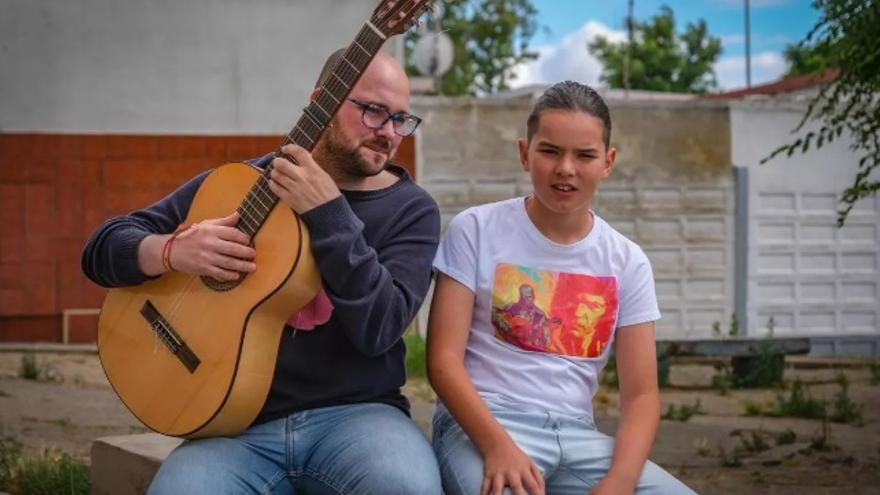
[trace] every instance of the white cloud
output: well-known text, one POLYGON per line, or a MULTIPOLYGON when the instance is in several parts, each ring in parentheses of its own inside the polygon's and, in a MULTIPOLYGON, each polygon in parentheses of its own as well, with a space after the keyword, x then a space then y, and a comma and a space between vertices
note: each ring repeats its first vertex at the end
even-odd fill
MULTIPOLYGON (((626 40, 626 32, 614 30, 596 21, 589 21, 578 30, 565 36, 558 44, 541 46, 532 48, 539 54, 537 59, 521 65, 516 70, 516 78, 510 83, 513 88, 536 84, 550 84, 568 79, 598 86, 602 67, 601 62, 591 55, 585 46, 598 34, 616 42, 626 40)), ((787 68, 786 62, 780 53, 769 51, 764 51, 751 56, 752 70, 752 84, 760 84, 773 81, 781 77, 787 68)), ((715 63, 714 68, 720 89, 725 90, 745 87, 745 55, 723 57, 715 63)), ((726 42, 734 43, 738 40, 732 34, 726 42)))
POLYGON ((720 36, 722 46, 726 47, 732 45, 739 45, 745 43, 745 35, 741 33, 734 34, 729 34, 720 36))
POLYGON ((517 77, 512 81, 512 87, 519 87, 531 84, 540 84, 553 83, 568 79, 592 85, 598 85, 602 67, 600 62, 588 52, 587 43, 597 36, 603 36, 612 41, 616 42, 626 40, 626 35, 624 31, 616 31, 600 23, 593 21, 587 21, 578 31, 568 34, 557 45, 546 45, 533 48, 539 55, 537 59, 521 65, 516 70, 517 77))
MULTIPOLYGON (((783 75, 788 66, 781 54, 767 51, 753 55, 751 59, 751 81, 753 85, 775 81, 783 75)), ((722 90, 736 89, 745 87, 745 56, 722 57, 714 66, 715 71, 719 86, 722 90)))

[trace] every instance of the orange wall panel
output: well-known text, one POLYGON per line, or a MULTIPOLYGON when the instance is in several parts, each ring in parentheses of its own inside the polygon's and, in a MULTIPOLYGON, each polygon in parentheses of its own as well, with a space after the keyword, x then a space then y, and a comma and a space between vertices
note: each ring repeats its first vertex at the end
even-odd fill
MULTIPOLYGON (((276 149, 282 142, 284 136, 191 136, 18 134, 0 133, 0 341, 61 341, 61 313, 66 308, 99 308, 106 291, 87 280, 80 270, 80 252, 88 236, 107 218, 143 207, 163 197, 197 173, 225 163, 246 160, 276 149)), ((74 317, 70 323, 70 341, 83 342, 94 341, 96 317, 74 317)), ((403 141, 396 158, 414 177, 414 142, 412 136, 403 141)))

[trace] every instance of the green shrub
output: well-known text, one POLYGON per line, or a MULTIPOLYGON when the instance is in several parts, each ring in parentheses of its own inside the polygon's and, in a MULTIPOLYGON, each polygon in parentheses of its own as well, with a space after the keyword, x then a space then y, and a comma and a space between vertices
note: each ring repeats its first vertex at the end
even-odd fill
POLYGON ((406 371, 408 379, 415 378, 425 378, 427 374, 426 367, 426 344, 424 339, 416 332, 408 332, 404 337, 404 341, 406 348, 406 371))
POLYGON ((852 423, 860 425, 863 423, 862 418, 862 414, 863 404, 856 404, 848 395, 848 388, 849 386, 847 376, 842 372, 837 375, 837 382, 840 386, 840 390, 835 395, 834 399, 831 403, 831 411, 829 418, 831 421, 841 423, 852 423))
POLYGON ((701 405, 699 397, 693 405, 682 405, 677 408, 674 404, 670 404, 666 412, 661 417, 661 419, 666 419, 684 422, 689 420, 692 416, 700 414, 705 414, 705 412, 701 407, 701 405))
POLYGON ((44 381, 58 381, 60 377, 55 369, 47 363, 43 362, 39 364, 34 353, 27 353, 22 356, 21 366, 19 373, 19 377, 27 380, 44 381))
POLYGON ((15 477, 15 483, 18 492, 24 495, 84 495, 90 493, 90 471, 87 465, 64 452, 45 450, 39 457, 24 459, 15 477))
POLYGON ((11 488, 11 481, 18 465, 21 452, 21 445, 14 439, 10 437, 0 437, 0 491, 9 491, 11 488))
POLYGON ((821 419, 825 417, 827 404, 826 401, 812 398, 805 386, 798 378, 793 383, 789 398, 785 398, 781 393, 777 398, 777 408, 767 414, 777 416, 797 417, 813 419, 821 419))

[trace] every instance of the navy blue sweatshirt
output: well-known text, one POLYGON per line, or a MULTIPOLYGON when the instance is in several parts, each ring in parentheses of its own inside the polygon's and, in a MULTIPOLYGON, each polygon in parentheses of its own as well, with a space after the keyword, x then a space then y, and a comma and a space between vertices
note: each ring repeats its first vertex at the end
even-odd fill
MULTIPOLYGON (((310 331, 296 331, 287 325, 282 333, 275 372, 270 392, 256 423, 272 420, 297 411, 327 406, 367 402, 380 402, 393 405, 408 413, 409 405, 399 388, 405 383, 405 348, 401 337, 424 300, 431 278, 431 264, 439 241, 440 220, 437 205, 427 192, 414 183, 403 168, 392 166, 388 170, 399 176, 399 181, 384 189, 373 191, 343 191, 343 196, 305 213, 301 218, 309 229, 312 250, 320 270, 324 289, 333 305, 333 312, 328 322, 310 331)), ((146 235, 172 233, 185 219, 195 193, 208 172, 194 178, 166 197, 147 208, 108 220, 88 240, 82 255, 83 272, 94 282, 105 287, 136 285, 150 278, 140 270, 137 259, 138 245, 146 235)), ((269 154, 251 163, 263 169, 272 160, 269 154)))

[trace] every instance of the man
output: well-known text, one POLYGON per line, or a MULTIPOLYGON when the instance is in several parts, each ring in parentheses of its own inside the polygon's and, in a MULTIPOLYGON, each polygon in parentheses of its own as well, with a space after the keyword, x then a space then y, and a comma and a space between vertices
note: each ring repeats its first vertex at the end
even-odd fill
MULTIPOLYGON (((154 479, 149 493, 339 493, 424 494, 441 493, 437 462, 425 437, 408 415, 409 404, 399 391, 405 380, 403 333, 426 296, 439 235, 439 213, 435 202, 400 168, 389 163, 404 136, 412 133, 420 120, 409 113, 409 82, 402 68, 392 57, 380 52, 367 68, 312 153, 292 144, 281 150, 296 163, 269 154, 253 162, 258 168, 273 164, 270 187, 283 203, 300 215, 310 231, 312 250, 322 275, 323 290, 310 305, 308 315, 294 314, 284 329, 269 397, 254 424, 238 437, 201 439, 183 443, 167 458, 154 479)), ((256 270, 259 263, 246 235, 236 229, 237 215, 206 221, 176 237, 169 252, 165 248, 171 233, 184 219, 204 173, 149 208, 107 221, 88 241, 83 254, 83 270, 95 282, 108 287, 138 284, 169 269, 228 280, 256 270)), ((316 92, 342 55, 342 49, 329 57, 316 88, 316 92)))

